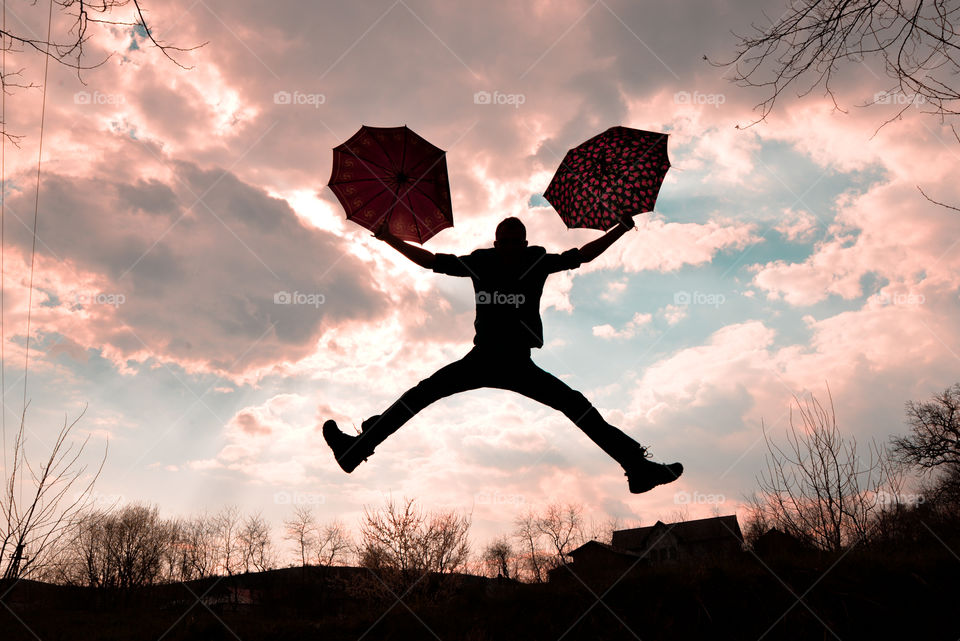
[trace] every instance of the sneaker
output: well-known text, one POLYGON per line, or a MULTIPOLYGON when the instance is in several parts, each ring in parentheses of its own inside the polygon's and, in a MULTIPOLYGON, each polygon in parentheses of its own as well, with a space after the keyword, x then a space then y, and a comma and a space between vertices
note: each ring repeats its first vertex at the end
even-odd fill
POLYGON ((361 435, 355 436, 349 435, 340 430, 334 420, 327 420, 323 425, 322 431, 324 439, 333 452, 336 460, 339 465, 345 472, 350 473, 362 462, 367 460, 373 452, 361 439, 361 435))
POLYGON ((647 492, 657 486, 675 481, 683 473, 683 467, 681 463, 662 464, 653 462, 644 458, 630 468, 625 468, 630 492, 636 494, 647 492))

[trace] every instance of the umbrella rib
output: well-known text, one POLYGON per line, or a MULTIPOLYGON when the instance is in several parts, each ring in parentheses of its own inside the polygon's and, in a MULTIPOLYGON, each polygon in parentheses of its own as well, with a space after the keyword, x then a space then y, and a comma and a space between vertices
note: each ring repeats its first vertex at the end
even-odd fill
MULTIPOLYGON (((401 185, 398 179, 393 190, 395 199, 393 204, 387 214, 389 217, 396 208, 397 204, 402 204, 409 210, 413 219, 416 224, 416 214, 411 203, 402 203, 402 197, 400 194, 401 185)), ((403 142, 401 146, 401 153, 398 173, 405 173, 404 168, 405 155, 407 142, 407 134, 408 128, 404 124, 403 142)), ((410 193, 408 188, 406 193, 410 193)), ((405 176, 407 179, 409 176, 405 176)))
POLYGON ((407 204, 402 202, 401 198, 397 192, 392 192, 394 196, 394 200, 385 214, 383 218, 385 220, 389 220, 396 208, 398 204, 402 205, 407 208, 413 218, 416 219, 416 215, 413 209, 408 206, 407 204))
MULTIPOLYGON (((429 182, 435 180, 431 178, 426 178, 427 173, 431 171, 439 162, 445 158, 445 152, 441 150, 441 152, 431 165, 421 175, 416 181, 412 183, 408 189, 409 191, 416 187, 421 181, 425 180, 429 182)), ((425 161, 422 161, 415 166, 416 168, 425 161)))
MULTIPOLYGON (((428 155, 422 159, 416 164, 411 167, 410 170, 411 173, 418 168, 425 162, 432 157, 428 155)), ((442 158, 445 156, 445 151, 435 147, 437 149, 440 151, 439 157, 442 158)), ((425 170, 428 171, 434 167, 432 165, 425 170)))
MULTIPOLYGON (((417 242, 422 245, 424 241, 420 228, 420 223, 415 213, 413 218, 415 225, 414 225, 418 240, 417 242)), ((410 190, 408 190, 405 195, 405 197, 407 200, 406 206, 413 212, 413 203, 409 199, 410 190)))
MULTIPOLYGON (((361 158, 351 149, 345 149, 360 162, 365 165, 369 163, 374 165, 386 171, 395 171, 384 167, 378 163, 372 161, 368 161, 361 158)), ((399 201, 399 197, 396 190, 391 190, 395 197, 395 201, 389 212, 384 216, 389 216, 399 201)), ((379 181, 387 191, 391 189, 382 178, 375 176, 373 179, 379 181)), ((376 144, 383 150, 385 155, 389 160, 389 156, 383 147, 378 140, 376 144)), ((364 203, 364 206, 382 193, 382 192, 376 194, 364 203)), ((369 179, 357 179, 357 181, 364 180, 371 180, 369 179)))
MULTIPOLYGON (((384 191, 378 191, 354 210, 354 214, 362 209, 372 201, 382 195, 384 191)), ((351 215, 348 211, 348 220, 351 215)))
MULTIPOLYGON (((387 150, 375 136, 372 136, 374 140, 377 145, 381 150, 386 158, 392 163, 394 162, 387 150)), ((388 171, 397 172, 398 170, 396 166, 394 166, 391 168, 380 167, 388 171)))
POLYGON ((371 178, 360 178, 345 180, 341 180, 334 182, 327 183, 330 185, 344 185, 351 184, 357 182, 373 181, 377 181, 383 183, 382 179, 378 177, 373 177, 371 178))
MULTIPOLYGON (((433 204, 439 210, 443 211, 443 206, 435 201, 431 195, 427 192, 421 189, 417 189, 418 193, 419 193, 433 204)), ((406 192, 406 195, 409 195, 410 191, 412 191, 412 188, 406 192)))
MULTIPOLYGON (((383 220, 389 220, 398 204, 402 204, 399 192, 400 186, 398 181, 396 186, 391 189, 394 196, 394 201, 385 214, 383 220)), ((376 144, 381 150, 386 158, 392 162, 392 158, 387 150, 375 136, 372 136, 376 144)), ((402 171, 402 163, 399 169, 395 167, 387 171, 394 171, 392 172, 402 171)), ((413 210, 407 207, 410 212, 415 218, 415 214, 413 210)), ((388 190, 391 188, 385 183, 383 183, 388 190)), ((404 204, 405 208, 408 205, 404 204)))
POLYGON ((394 171, 389 168, 382 165, 373 160, 361 158, 353 149, 347 148, 343 148, 343 150, 351 155, 364 165, 373 165, 385 171, 394 171))

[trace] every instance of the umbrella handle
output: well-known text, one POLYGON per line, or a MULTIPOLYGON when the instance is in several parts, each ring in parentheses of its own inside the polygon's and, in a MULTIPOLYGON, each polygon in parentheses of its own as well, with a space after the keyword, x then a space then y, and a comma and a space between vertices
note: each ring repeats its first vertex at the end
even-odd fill
POLYGON ((389 233, 389 227, 386 215, 373 234, 374 238, 381 240, 385 240, 389 233))
POLYGON ((636 225, 633 218, 630 214, 622 213, 619 219, 619 224, 623 225, 627 229, 634 229, 636 225))

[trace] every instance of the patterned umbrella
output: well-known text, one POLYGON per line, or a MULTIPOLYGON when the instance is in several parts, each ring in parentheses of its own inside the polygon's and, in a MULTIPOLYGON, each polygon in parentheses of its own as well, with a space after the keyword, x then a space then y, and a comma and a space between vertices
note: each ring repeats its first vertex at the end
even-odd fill
POLYGON ((547 189, 543 194, 560 215, 568 228, 579 227, 606 230, 614 226, 622 214, 634 215, 652 210, 665 175, 670 166, 667 150, 667 134, 615 126, 569 150, 547 189))
POLYGON ((385 218, 391 233, 401 239, 423 243, 439 231, 453 225, 452 210, 444 151, 436 147, 405 126, 389 128, 363 126, 350 139, 334 148, 332 173, 328 184, 345 210, 347 218, 374 232, 385 218))

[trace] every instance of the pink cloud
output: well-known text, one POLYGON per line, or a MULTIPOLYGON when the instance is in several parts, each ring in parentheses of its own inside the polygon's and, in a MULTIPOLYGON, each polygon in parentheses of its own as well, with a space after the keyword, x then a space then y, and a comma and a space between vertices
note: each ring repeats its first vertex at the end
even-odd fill
POLYGON ((650 270, 667 272, 679 269, 685 265, 696 265, 710 262, 718 252, 741 248, 763 241, 755 232, 757 227, 751 223, 737 223, 733 221, 711 220, 706 223, 675 223, 667 222, 659 216, 637 218, 638 241, 631 243, 632 237, 620 241, 604 253, 601 257, 581 268, 584 272, 604 269, 622 269, 628 272, 650 270))
POLYGON ((774 299, 781 298, 794 305, 811 305, 833 293, 849 300, 863 295, 861 280, 865 274, 874 273, 893 282, 917 287, 924 279, 950 290, 960 285, 960 261, 951 249, 960 235, 960 221, 953 212, 922 199, 912 185, 899 181, 878 185, 860 197, 846 197, 841 200, 836 224, 831 227, 831 235, 816 245, 811 256, 798 264, 779 260, 755 267, 754 284, 774 299))
POLYGON ((805 242, 811 239, 819 224, 817 218, 808 212, 801 210, 797 211, 789 208, 782 213, 782 220, 773 228, 783 235, 789 242, 805 242))
POLYGON ((630 321, 627 322, 622 329, 617 330, 610 323, 592 327, 592 335, 605 339, 621 340, 630 338, 636 335, 640 330, 651 322, 653 317, 652 314, 637 312, 630 321))
MULTIPOLYGON (((36 314, 36 331, 57 331, 86 349, 99 349, 118 364, 153 357, 177 363, 192 371, 215 371, 231 378, 311 354, 325 327, 384 316, 387 297, 371 281, 372 266, 354 257, 347 243, 331 233, 304 226, 284 201, 276 200, 222 170, 203 170, 189 163, 172 162, 173 180, 169 183, 154 179, 118 183, 108 176, 73 178, 46 172, 43 185, 44 215, 39 222, 37 251, 40 286, 49 281, 61 301, 36 314)), ((6 240, 22 252, 30 248, 29 228, 17 225, 6 240)), ((11 211, 25 210, 30 196, 21 193, 9 201, 11 211)))

